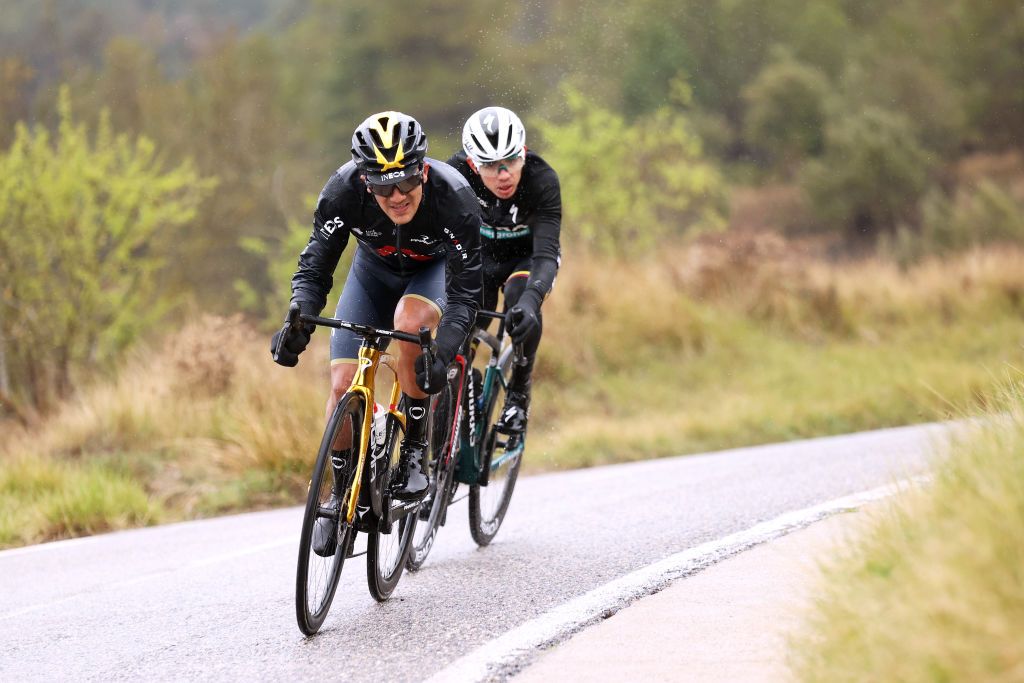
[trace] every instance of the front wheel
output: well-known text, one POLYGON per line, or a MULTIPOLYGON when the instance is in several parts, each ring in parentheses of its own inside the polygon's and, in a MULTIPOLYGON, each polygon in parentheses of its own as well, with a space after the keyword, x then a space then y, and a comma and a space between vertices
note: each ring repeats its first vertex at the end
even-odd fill
POLYGON ((481 445, 482 461, 487 469, 482 475, 485 485, 472 485, 469 494, 469 519, 472 538, 479 546, 486 546, 492 541, 501 525, 508 508, 520 467, 524 446, 524 436, 513 439, 498 433, 494 428, 497 417, 504 404, 513 358, 513 350, 510 345, 503 350, 496 368, 487 368, 491 378, 484 377, 484 402, 481 423, 486 426, 481 445))
POLYGON ((346 555, 356 532, 352 525, 346 522, 348 497, 355 482, 356 458, 361 430, 364 405, 361 395, 348 394, 339 401, 326 427, 310 481, 300 540, 296 584, 296 612, 299 629, 307 636, 315 634, 323 623, 332 603, 346 555))

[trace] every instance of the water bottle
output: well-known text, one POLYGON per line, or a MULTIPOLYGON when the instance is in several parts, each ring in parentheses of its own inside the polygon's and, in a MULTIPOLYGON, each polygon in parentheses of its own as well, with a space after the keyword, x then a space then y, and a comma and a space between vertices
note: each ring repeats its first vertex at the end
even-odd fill
POLYGON ((385 445, 386 435, 387 418, 388 412, 382 404, 375 402, 373 411, 372 430, 372 442, 374 446, 374 450, 380 449, 385 445))

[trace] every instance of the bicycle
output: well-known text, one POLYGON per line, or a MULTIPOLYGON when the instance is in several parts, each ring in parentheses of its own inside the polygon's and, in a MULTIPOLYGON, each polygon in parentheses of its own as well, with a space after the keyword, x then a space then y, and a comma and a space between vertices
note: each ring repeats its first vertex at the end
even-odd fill
POLYGON ((514 362, 525 362, 521 348, 506 342, 504 331, 505 314, 480 310, 477 315, 500 320, 496 335, 477 328, 464 354, 459 354, 450 366, 445 389, 439 394, 434 412, 430 490, 419 511, 420 519, 406 563, 409 570, 415 571, 421 567, 432 547, 438 531, 446 522, 448 506, 463 498, 455 498, 459 483, 469 483, 469 517, 471 534, 477 545, 486 546, 494 538, 506 514, 520 467, 525 441, 524 435, 502 435, 495 429, 496 411, 502 406, 514 362), (472 367, 481 348, 489 353, 483 373, 472 367))
MULTIPOLYGON (((330 609, 345 560, 358 555, 353 550, 357 533, 367 533, 367 580, 370 593, 380 603, 390 598, 404 570, 421 503, 392 500, 387 485, 398 462, 398 449, 405 426, 405 415, 399 405, 400 387, 394 359, 380 348, 390 339, 419 344, 424 353, 431 354, 434 347, 428 327, 421 328, 418 336, 330 318, 301 314, 295 303, 289 310, 287 325, 310 324, 349 330, 362 338, 358 354, 358 368, 350 386, 335 407, 325 429, 310 481, 301 534, 296 580, 296 614, 300 630, 307 636, 317 633, 330 609), (376 417, 374 391, 377 369, 383 364, 395 374, 388 408, 376 417), (334 522, 331 536, 317 535, 320 518, 334 522)), ((281 337, 282 344, 287 337, 287 329, 281 337)))

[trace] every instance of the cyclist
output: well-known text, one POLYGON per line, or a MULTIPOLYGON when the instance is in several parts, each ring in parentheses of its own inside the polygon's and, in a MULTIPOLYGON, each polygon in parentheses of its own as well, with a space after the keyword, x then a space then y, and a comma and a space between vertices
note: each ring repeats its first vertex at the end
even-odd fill
MULTIPOLYGON (((481 293, 479 242, 480 218, 477 202, 468 183, 448 164, 426 157, 427 139, 418 121, 404 113, 389 111, 371 115, 354 130, 350 160, 333 174, 321 191, 314 214, 312 235, 300 258, 291 284, 292 298, 305 314, 320 314, 333 283, 332 275, 351 234, 358 244, 336 310, 336 318, 381 327, 391 327, 415 334, 421 326, 436 328, 436 353, 429 368, 416 344, 399 343, 398 376, 406 396, 407 431, 401 446, 399 476, 390 484, 393 497, 405 500, 422 500, 428 489, 426 445, 429 396, 422 390, 428 378, 431 393, 440 391, 446 380, 446 369, 472 329, 481 293)), ((359 337, 349 331, 333 330, 331 338, 331 390, 327 403, 327 417, 349 386, 356 370, 359 337)), ((315 327, 307 327, 290 334, 276 360, 280 365, 295 366, 315 327)), ((272 351, 277 348, 284 328, 273 335, 272 351)), ((330 528, 319 531, 317 538, 330 538, 330 528)))
POLYGON ((522 344, 527 364, 514 367, 505 405, 496 428, 509 435, 522 435, 526 428, 530 399, 531 375, 542 332, 541 304, 552 288, 560 263, 561 194, 558 175, 541 157, 526 148, 524 126, 514 112, 502 107, 486 107, 473 114, 465 123, 462 136, 463 149, 447 161, 466 178, 475 192, 482 210, 483 302, 484 309, 495 310, 499 290, 503 290, 509 331, 513 341, 522 344))

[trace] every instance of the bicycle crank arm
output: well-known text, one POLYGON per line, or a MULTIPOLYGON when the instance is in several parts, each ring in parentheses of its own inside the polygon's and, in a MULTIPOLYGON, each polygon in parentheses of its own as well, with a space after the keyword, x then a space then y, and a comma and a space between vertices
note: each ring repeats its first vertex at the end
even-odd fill
POLYGON ((407 515, 415 513, 422 504, 418 501, 400 502, 392 501, 389 497, 384 500, 387 512, 380 521, 379 531, 386 534, 391 532, 393 525, 407 515))

